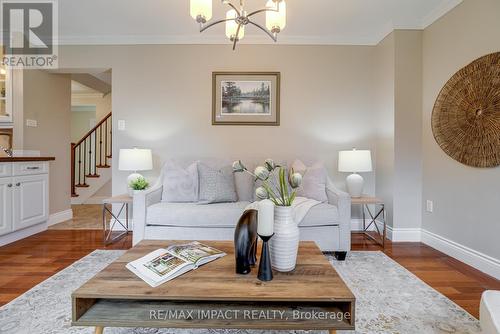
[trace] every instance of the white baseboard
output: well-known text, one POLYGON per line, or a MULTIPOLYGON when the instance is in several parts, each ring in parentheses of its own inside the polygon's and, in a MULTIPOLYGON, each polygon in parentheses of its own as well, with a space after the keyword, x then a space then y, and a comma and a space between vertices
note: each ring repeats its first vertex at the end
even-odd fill
POLYGON ((421 240, 421 229, 419 228, 395 228, 388 226, 388 238, 394 242, 420 242, 421 240))
POLYGON ((50 226, 59 223, 69 220, 73 218, 73 213, 72 209, 68 209, 68 210, 61 211, 50 215, 49 216, 47 224, 50 226))
POLYGON ((472 249, 448 239, 426 230, 422 228, 421 233, 421 241, 425 244, 442 252, 483 272, 500 280, 500 259, 496 259, 492 257, 472 249))
POLYGON ((3 236, 0 236, 0 246, 3 246, 30 236, 44 231, 47 230, 47 224, 48 223, 45 222, 38 224, 13 232, 10 233, 3 236))

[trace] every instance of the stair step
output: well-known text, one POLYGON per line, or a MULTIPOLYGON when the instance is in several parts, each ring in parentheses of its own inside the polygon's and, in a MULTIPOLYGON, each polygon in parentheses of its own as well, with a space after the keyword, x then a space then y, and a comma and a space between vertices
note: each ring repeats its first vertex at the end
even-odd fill
POLYGON ((108 165, 98 165, 95 167, 100 168, 109 168, 112 166, 108 165))
POLYGON ((88 178, 98 178, 101 176, 97 174, 89 174, 85 176, 88 178))
POLYGON ((87 184, 78 184, 76 185, 74 186, 76 187, 81 188, 85 188, 90 186, 87 184))
POLYGON ((106 158, 112 158, 112 155, 107 155, 106 158))

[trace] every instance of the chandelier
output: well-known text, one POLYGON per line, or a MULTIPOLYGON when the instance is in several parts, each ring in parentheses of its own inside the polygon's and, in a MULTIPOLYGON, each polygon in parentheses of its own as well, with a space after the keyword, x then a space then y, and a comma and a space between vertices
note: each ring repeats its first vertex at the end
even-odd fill
POLYGON ((213 26, 222 23, 226 23, 225 31, 226 35, 233 44, 233 51, 236 47, 236 43, 244 37, 246 25, 250 24, 258 28, 263 31, 275 42, 277 41, 277 36, 286 25, 286 5, 285 0, 268 0, 265 7, 261 9, 253 11, 249 13, 245 10, 244 0, 239 0, 239 6, 234 5, 231 0, 222 0, 221 3, 230 7, 226 14, 226 18, 210 22, 209 21, 212 17, 212 0, 190 0, 190 13, 193 19, 200 24, 200 33, 213 26), (266 12, 266 28, 251 20, 252 16, 266 12))

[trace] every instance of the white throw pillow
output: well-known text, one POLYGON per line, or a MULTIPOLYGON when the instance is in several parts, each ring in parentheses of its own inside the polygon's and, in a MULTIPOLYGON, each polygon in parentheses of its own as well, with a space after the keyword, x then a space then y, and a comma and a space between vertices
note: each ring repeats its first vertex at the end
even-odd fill
POLYGON ((192 163, 186 169, 174 162, 167 162, 164 167, 163 185, 162 202, 180 203, 197 202, 198 200, 198 177, 197 162, 192 163))
POLYGON ((328 198, 326 193, 327 173, 326 169, 322 163, 316 163, 313 165, 308 167, 301 160, 297 160, 291 165, 295 172, 300 173, 303 177, 302 183, 297 192, 297 196, 304 197, 316 200, 322 202, 327 202, 328 198))

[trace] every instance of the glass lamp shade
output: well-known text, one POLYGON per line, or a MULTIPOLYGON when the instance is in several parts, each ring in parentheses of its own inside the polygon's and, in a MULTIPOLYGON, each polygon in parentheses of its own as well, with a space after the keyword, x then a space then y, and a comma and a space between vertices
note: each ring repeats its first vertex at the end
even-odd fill
MULTIPOLYGON (((229 39, 233 39, 236 35, 237 29, 238 29, 238 25, 234 19, 238 18, 237 17, 237 13, 233 8, 226 13, 226 19, 230 19, 232 20, 226 21, 226 35, 229 39)), ((238 35, 238 40, 240 40, 244 37, 245 31, 245 26, 241 25, 238 35)))
POLYGON ((119 170, 124 171, 144 171, 153 169, 152 154, 150 149, 139 149, 136 148, 132 149, 120 149, 119 158, 119 170))
POLYGON ((190 14, 193 19, 197 20, 198 16, 199 16, 203 17, 206 21, 210 20, 212 17, 212 0, 190 0, 190 14))
POLYGON ((351 150, 349 151, 340 151, 339 154, 338 168, 339 172, 349 172, 353 173, 362 172, 372 172, 371 150, 351 150))
MULTIPOLYGON (((279 32, 285 28, 286 24, 286 4, 285 0, 280 0, 279 5, 279 12, 271 11, 266 11, 266 26, 270 31, 275 32, 279 32)), ((266 8, 277 8, 278 2, 272 0, 268 0, 266 4, 266 8)))

